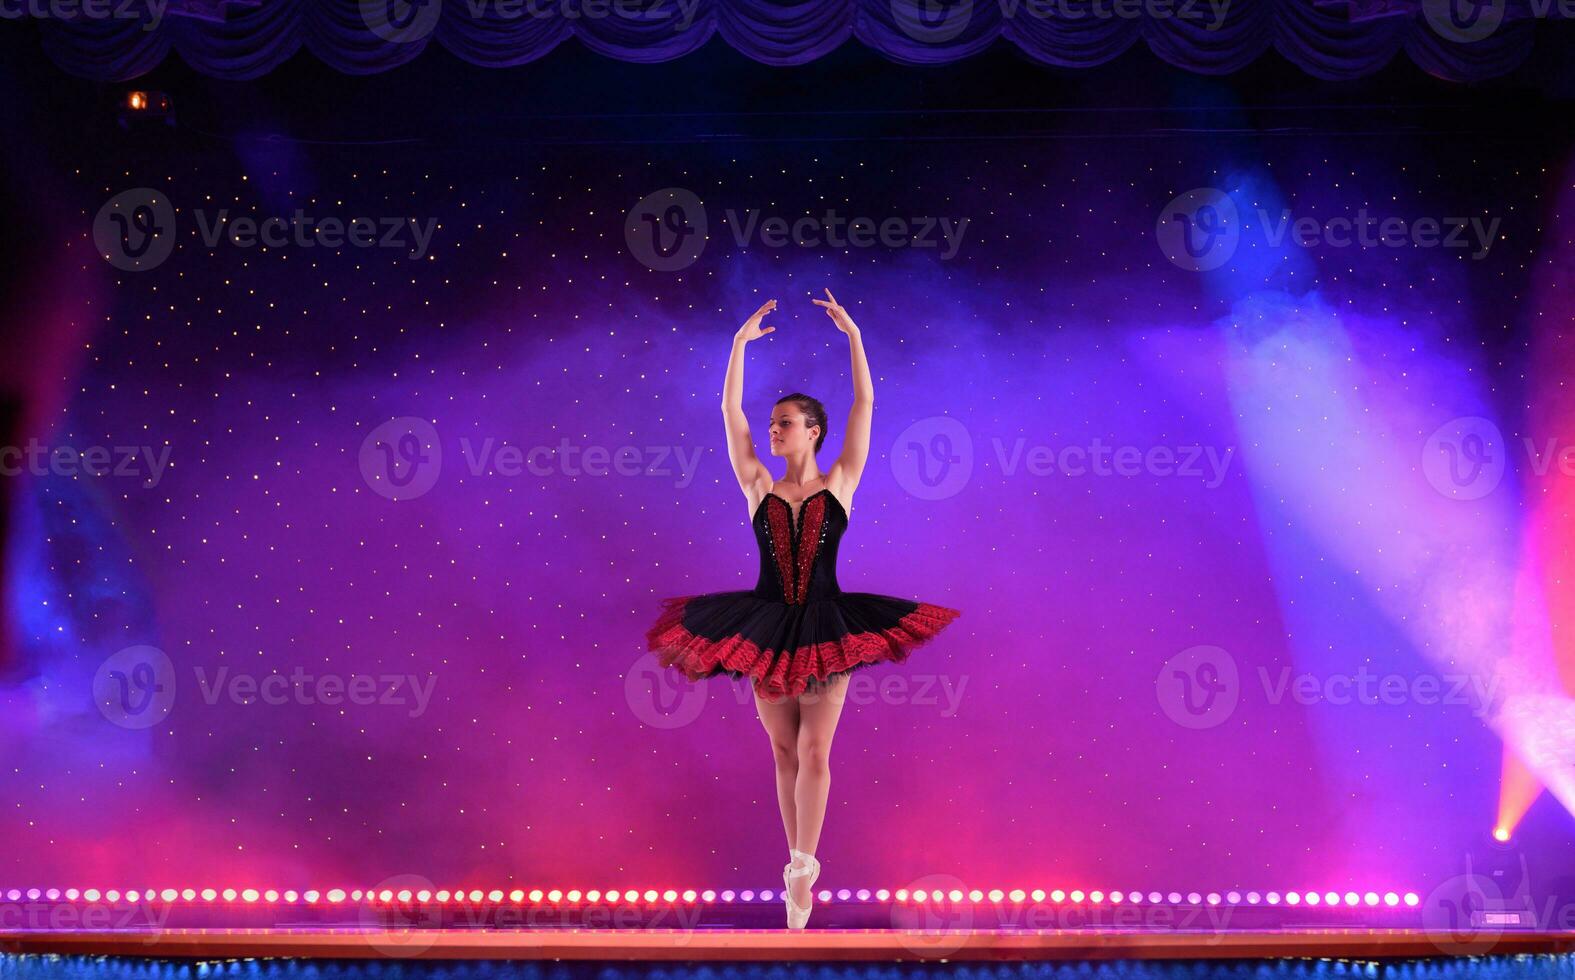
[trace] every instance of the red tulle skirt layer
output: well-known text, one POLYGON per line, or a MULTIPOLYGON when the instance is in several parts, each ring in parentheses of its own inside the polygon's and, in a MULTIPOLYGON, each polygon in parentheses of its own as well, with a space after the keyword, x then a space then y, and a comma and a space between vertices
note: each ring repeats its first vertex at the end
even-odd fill
POLYGON ((723 674, 748 679, 765 700, 776 702, 803 694, 836 675, 880 663, 905 661, 914 649, 931 639, 961 614, 957 609, 870 593, 846 592, 800 605, 762 599, 752 592, 727 592, 664 598, 661 614, 647 633, 648 646, 663 666, 674 668, 693 681, 723 674))

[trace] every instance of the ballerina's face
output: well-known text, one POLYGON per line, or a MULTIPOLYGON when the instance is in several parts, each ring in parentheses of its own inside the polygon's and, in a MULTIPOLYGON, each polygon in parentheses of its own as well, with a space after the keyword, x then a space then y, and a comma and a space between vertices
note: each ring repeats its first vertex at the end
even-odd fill
POLYGON ((820 431, 818 427, 808 426, 801 408, 794 402, 787 402, 774 406, 769 427, 770 453, 774 456, 789 456, 804 452, 812 454, 820 431))

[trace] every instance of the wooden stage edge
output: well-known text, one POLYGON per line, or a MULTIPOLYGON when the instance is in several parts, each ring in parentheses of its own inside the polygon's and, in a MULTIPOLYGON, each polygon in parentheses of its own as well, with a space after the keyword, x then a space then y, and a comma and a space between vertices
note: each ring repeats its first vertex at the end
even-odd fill
POLYGON ((264 958, 696 961, 1005 961, 1159 959, 1411 958, 1575 952, 1575 932, 1465 935, 1417 930, 1173 931, 1166 932, 986 930, 810 930, 803 931, 730 929, 710 930, 645 929, 487 930, 446 929, 393 931, 253 929, 184 929, 143 932, 29 931, 0 930, 0 952, 15 954, 77 954, 190 959, 264 958))

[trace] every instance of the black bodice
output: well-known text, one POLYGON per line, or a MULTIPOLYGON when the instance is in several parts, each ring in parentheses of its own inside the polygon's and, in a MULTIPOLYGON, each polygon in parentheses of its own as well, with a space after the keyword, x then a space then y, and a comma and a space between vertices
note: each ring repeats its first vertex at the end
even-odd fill
POLYGON ((760 576, 754 593, 757 597, 792 604, 802 604, 840 594, 835 567, 838 546, 849 520, 841 503, 829 489, 823 489, 803 499, 795 521, 790 504, 783 498, 769 492, 756 510, 753 524, 761 554, 760 576))

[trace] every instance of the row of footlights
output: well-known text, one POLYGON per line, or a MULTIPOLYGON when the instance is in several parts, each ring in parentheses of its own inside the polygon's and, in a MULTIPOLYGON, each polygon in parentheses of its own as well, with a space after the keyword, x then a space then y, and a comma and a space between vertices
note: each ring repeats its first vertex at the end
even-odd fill
MULTIPOLYGON (((340 889, 316 890, 234 889, 142 889, 12 888, 3 893, 7 901, 166 903, 185 902, 259 904, 338 904, 346 902, 381 904, 472 903, 624 904, 769 902, 778 901, 782 892, 769 889, 681 890, 520 890, 340 889)), ((1420 900, 1415 892, 1259 891, 1198 892, 1043 890, 844 889, 817 891, 818 901, 926 903, 1062 903, 1100 905, 1136 904, 1187 906, 1264 906, 1374 908, 1416 907, 1420 900)))

